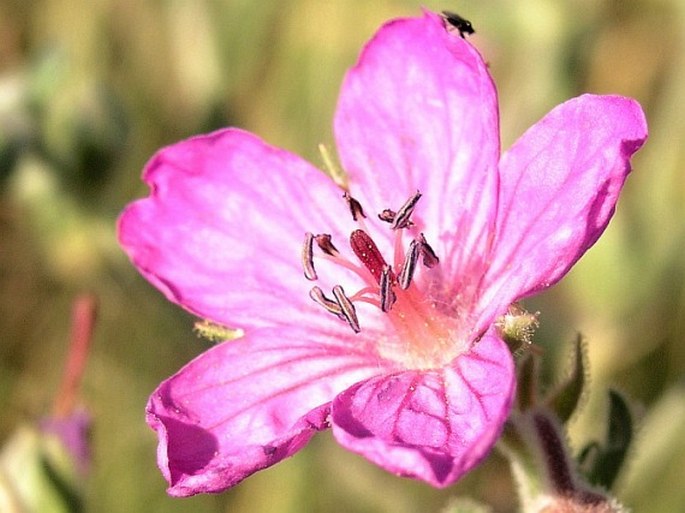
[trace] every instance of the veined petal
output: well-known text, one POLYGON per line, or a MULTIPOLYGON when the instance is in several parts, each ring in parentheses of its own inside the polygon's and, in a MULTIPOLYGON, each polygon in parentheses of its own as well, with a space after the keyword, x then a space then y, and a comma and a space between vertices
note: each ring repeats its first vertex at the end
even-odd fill
MULTIPOLYGON (((144 178, 151 188, 151 196, 134 203, 126 209, 119 221, 119 237, 121 244, 141 273, 170 299, 199 316, 233 327, 242 327, 289 324, 318 309, 309 299, 308 291, 312 284, 303 278, 301 255, 305 232, 332 233, 334 242, 344 235, 337 227, 350 218, 340 189, 324 174, 295 155, 267 145, 254 135, 233 128, 181 141, 158 152, 145 167, 144 178)), ((331 265, 324 276, 335 282, 341 267, 331 265)))
POLYGON ((500 197, 496 241, 492 249, 492 259, 485 282, 486 291, 482 298, 482 312, 505 308, 511 302, 556 283, 598 238, 604 230, 613 214, 619 193, 630 170, 630 158, 643 144, 647 136, 645 117, 638 103, 625 97, 585 95, 566 102, 553 110, 524 134, 503 156, 500 165, 500 197))
POLYGON ((471 350, 455 359, 449 367, 423 371, 409 371, 375 377, 352 387, 336 397, 332 405, 332 426, 335 437, 343 446, 362 455, 382 467, 399 475, 420 479, 434 486, 443 487, 450 485, 482 460, 495 442, 509 413, 515 388, 514 368, 510 351, 493 331, 489 331, 471 350))
POLYGON ((445 27, 444 19, 427 11, 422 18, 399 19, 385 25, 367 45, 356 66, 349 71, 342 86, 334 126, 341 161, 350 178, 350 188, 367 209, 397 209, 418 189, 423 195, 412 218, 417 223, 416 231, 423 231, 441 260, 442 281, 450 286, 449 297, 458 289, 463 297, 473 291, 461 281, 480 275, 494 225, 497 197, 497 164, 500 152, 497 97, 495 88, 486 66, 478 52, 466 41, 445 27))
POLYGON ((244 338, 218 345, 198 357, 165 382, 151 395, 147 409, 147 422, 159 434, 158 465, 170 485, 169 494, 176 496, 185 496, 206 492, 218 492, 234 485, 251 474, 274 464, 301 449, 317 431, 328 427, 329 403, 338 393, 354 383, 383 371, 384 362, 380 360, 351 333, 325 333, 307 329, 263 329, 251 330, 244 338))

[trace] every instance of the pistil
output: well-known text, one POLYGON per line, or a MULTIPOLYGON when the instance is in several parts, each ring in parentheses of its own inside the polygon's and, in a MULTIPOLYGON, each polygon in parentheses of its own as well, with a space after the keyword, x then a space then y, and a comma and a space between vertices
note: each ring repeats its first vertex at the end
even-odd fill
POLYGON ((381 275, 384 268, 388 265, 385 261, 377 246, 368 234, 360 229, 353 231, 350 237, 350 245, 354 253, 374 277, 379 285, 380 283, 381 275))
POLYGON ((362 265, 357 264, 341 255, 328 234, 306 234, 302 254, 304 273, 308 279, 317 279, 314 263, 314 241, 322 252, 321 256, 355 272, 366 285, 349 297, 340 285, 335 285, 332 290, 332 298, 326 297, 320 287, 313 287, 310 292, 311 298, 329 312, 348 323, 354 332, 358 333, 361 329, 354 302, 364 302, 374 305, 387 315, 394 328, 393 333, 382 343, 384 352, 417 366, 429 366, 457 350, 452 339, 455 334, 456 321, 438 309, 430 297, 426 296, 424 291, 412 285, 420 262, 428 269, 436 266, 440 260, 422 233, 414 237, 405 254, 402 233, 414 225, 411 217, 421 196, 419 190, 396 211, 385 209, 378 215, 380 219, 389 223, 395 235, 393 262, 398 274, 393 271, 393 266, 388 264, 374 241, 366 230, 364 222, 365 215, 361 204, 347 192, 343 196, 349 207, 353 220, 361 227, 352 231, 349 241, 352 251, 362 265))

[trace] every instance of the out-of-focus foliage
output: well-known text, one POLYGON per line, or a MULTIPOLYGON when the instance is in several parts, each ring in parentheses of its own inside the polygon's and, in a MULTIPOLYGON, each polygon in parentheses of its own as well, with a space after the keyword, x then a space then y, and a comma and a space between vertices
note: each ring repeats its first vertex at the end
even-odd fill
POLYGON ((439 491, 389 475, 335 445, 329 433, 321 435, 298 456, 253 477, 226 494, 179 500, 168 498, 155 463, 155 438, 142 421, 145 401, 155 385, 209 345, 193 334, 193 319, 170 304, 137 275, 115 243, 115 219, 126 203, 147 192, 138 177, 146 160, 159 146, 223 125, 237 125, 321 164, 317 144, 332 143, 331 122, 341 77, 375 29, 387 18, 419 14, 420 6, 457 11, 472 21, 477 32, 472 39, 487 59, 501 95, 503 148, 557 103, 583 92, 617 93, 636 97, 646 110, 652 136, 634 161, 635 168, 608 232, 562 284, 526 305, 530 311, 541 311, 535 342, 544 350, 544 373, 555 375, 578 329, 588 341, 591 391, 582 414, 571 421, 574 447, 603 437, 607 386, 615 386, 644 406, 627 472, 619 476, 618 497, 637 512, 666 513, 685 510, 685 494, 679 480, 685 471, 685 307, 685 4, 680 0, 491 0, 487 1, 245 0, 6 0, 0 3, 0 410, 0 440, 6 441, 17 424, 38 418, 52 398, 66 350, 70 303, 76 292, 89 288, 100 297, 100 319, 81 397, 93 418, 93 462, 84 490, 86 512, 285 512, 322 511, 411 513, 441 510, 455 494, 468 494, 504 513, 515 509, 507 467, 496 455, 452 490, 439 491))

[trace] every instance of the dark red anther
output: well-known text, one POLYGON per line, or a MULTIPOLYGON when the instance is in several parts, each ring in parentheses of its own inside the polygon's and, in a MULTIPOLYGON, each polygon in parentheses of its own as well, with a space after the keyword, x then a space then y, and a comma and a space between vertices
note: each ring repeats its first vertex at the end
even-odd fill
POLYGON ((330 234, 319 234, 314 236, 314 240, 317 244, 320 249, 327 255, 335 257, 339 255, 337 248, 332 244, 332 238, 330 234))
POLYGON ((396 214, 397 213, 390 209, 384 209, 378 216, 381 221, 387 222, 392 224, 394 221, 396 214))
POLYGON ((358 229, 352 232, 350 236, 350 245, 354 253, 375 278, 376 282, 380 284, 381 275, 387 264, 376 245, 367 233, 362 230, 358 229))
POLYGON ((354 221, 358 221, 360 217, 361 218, 367 218, 364 212, 360 202, 354 198, 346 191, 343 196, 347 203, 354 221))

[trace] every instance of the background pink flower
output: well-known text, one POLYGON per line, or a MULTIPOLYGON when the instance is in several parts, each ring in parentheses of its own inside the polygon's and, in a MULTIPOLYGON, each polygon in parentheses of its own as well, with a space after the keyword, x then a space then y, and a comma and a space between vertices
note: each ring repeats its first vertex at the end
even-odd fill
POLYGON ((161 150, 147 165, 144 178, 152 190, 150 197, 130 205, 119 222, 120 241, 139 270, 172 300, 200 317, 245 330, 242 338, 213 347, 159 386, 150 399, 147 419, 159 435, 158 462, 174 496, 220 491, 298 451, 316 432, 331 425, 337 441, 390 471, 447 487, 480 461, 494 444, 509 411, 515 386, 511 355, 493 325, 510 303, 556 283, 599 236, 607 225, 629 168, 629 158, 647 138, 644 117, 636 101, 614 96, 582 96, 555 108, 500 158, 497 94, 483 60, 470 44, 446 28, 441 17, 427 12, 423 17, 389 22, 377 33, 344 81, 335 120, 336 142, 352 196, 366 209, 368 217, 355 225, 339 188, 319 170, 290 153, 269 146, 251 134, 231 129, 193 138, 161 150), (311 282, 302 277, 303 234, 330 234, 342 257, 316 253, 317 286, 326 294, 340 284, 355 307, 360 333, 310 299, 311 282), (385 289, 369 263, 346 247, 349 233, 362 226, 390 268, 391 286, 385 289), (419 263, 406 289, 396 279, 408 264, 412 240, 433 251, 441 261, 430 268, 419 263), (398 210, 418 190, 422 195, 411 216, 412 225, 393 229, 375 217, 384 209, 398 210), (378 307, 391 293, 396 300, 386 313, 378 307))

